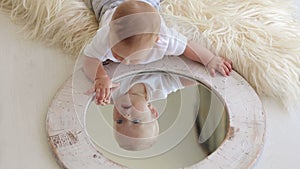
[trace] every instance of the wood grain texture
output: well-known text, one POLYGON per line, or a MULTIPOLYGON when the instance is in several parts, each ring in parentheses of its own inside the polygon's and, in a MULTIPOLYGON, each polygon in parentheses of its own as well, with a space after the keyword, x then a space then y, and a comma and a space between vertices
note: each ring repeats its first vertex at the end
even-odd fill
MULTIPOLYGON (((137 73, 153 71, 166 71, 193 78, 201 82, 212 90, 225 103, 227 111, 229 115, 229 131, 224 141, 219 148, 205 159, 194 165, 185 169, 242 169, 251 168, 259 156, 263 148, 265 133, 265 115, 263 110, 261 101, 251 86, 237 73, 233 72, 230 77, 226 77, 218 76, 213 78, 209 76, 204 67, 196 63, 183 58, 173 57, 167 57, 162 60, 148 65, 122 66, 114 67, 109 74, 115 79, 120 78, 137 73)), ((80 60, 76 69, 72 77, 70 77, 58 92, 53 100, 48 112, 46 126, 50 144, 57 159, 62 168, 73 169, 80 169, 85 168, 89 169, 100 168, 108 168, 113 169, 126 168, 115 163, 104 157, 94 146, 85 130, 85 113, 92 98, 84 94, 93 84, 86 78, 80 66, 80 60)))

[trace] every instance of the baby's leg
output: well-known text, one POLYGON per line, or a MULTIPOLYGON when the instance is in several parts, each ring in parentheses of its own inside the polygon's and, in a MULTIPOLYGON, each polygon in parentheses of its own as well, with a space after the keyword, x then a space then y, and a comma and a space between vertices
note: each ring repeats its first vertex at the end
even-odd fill
POLYGON ((151 3, 153 7, 155 7, 158 11, 160 7, 160 3, 164 0, 145 0, 150 3, 151 3))
POLYGON ((123 0, 91 0, 92 7, 94 11, 96 18, 99 22, 106 11, 115 7, 116 7, 123 2, 125 1, 123 0))
POLYGON ((83 68, 84 72, 86 75, 90 80, 94 81, 94 80, 96 76, 97 71, 99 64, 103 64, 98 59, 86 56, 82 56, 84 57, 83 60, 83 68))

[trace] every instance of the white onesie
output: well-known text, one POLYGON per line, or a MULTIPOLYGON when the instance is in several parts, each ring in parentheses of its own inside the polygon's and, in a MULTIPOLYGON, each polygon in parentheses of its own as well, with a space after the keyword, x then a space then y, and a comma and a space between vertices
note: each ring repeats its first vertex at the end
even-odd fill
POLYGON ((137 75, 126 78, 121 80, 119 88, 112 94, 112 99, 115 100, 119 96, 123 95, 129 91, 131 87, 135 85, 136 84, 141 83, 145 85, 148 99, 149 102, 153 101, 167 98, 168 94, 169 94, 178 90, 184 88, 180 80, 180 77, 178 76, 165 73, 158 73, 160 74, 154 73, 156 74, 149 74, 137 75))
MULTIPOLYGON (((181 55, 185 51, 187 44, 187 38, 175 30, 166 26, 165 22, 161 18, 161 26, 159 34, 159 39, 153 47, 160 50, 152 50, 152 52, 147 59, 140 62, 139 64, 145 64, 156 61, 162 59, 166 55, 173 55, 177 56, 181 55)), ((109 43, 109 24, 111 20, 113 14, 116 9, 116 7, 105 12, 102 18, 100 23, 101 27, 93 38, 90 44, 87 45, 84 51, 84 55, 91 57, 96 58, 103 62, 108 59, 114 62, 121 62, 113 57, 109 43)))

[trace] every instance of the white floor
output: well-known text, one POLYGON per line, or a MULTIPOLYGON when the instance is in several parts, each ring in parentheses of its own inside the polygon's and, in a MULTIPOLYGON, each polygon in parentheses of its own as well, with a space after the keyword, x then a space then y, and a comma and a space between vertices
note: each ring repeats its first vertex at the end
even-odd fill
MULTIPOLYGON (((48 145, 45 130, 45 119, 48 106, 57 90, 72 73, 75 60, 70 57, 65 55, 60 51, 54 48, 48 48, 43 44, 23 39, 21 34, 17 32, 19 27, 10 22, 7 16, 0 15, 0 80, 0 133, 2 133, 0 137, 0 169, 59 169, 52 155, 48 145)), ((290 168, 292 169, 300 167, 300 147, 299 143, 300 137, 300 127, 299 123, 300 117, 295 116, 297 111, 299 115, 300 106, 292 111, 286 111, 274 100, 270 98, 262 98, 267 116, 267 130, 265 147, 261 156, 254 169, 283 169, 290 168)), ((299 6, 300 8, 300 1, 298 1, 299 6)))
POLYGON ((59 169, 48 147, 47 139, 45 129, 45 119, 48 106, 57 90, 72 72, 73 61, 59 51, 52 48, 48 48, 41 44, 34 42, 22 39, 21 34, 17 33, 18 27, 11 23, 7 17, 0 15, 0 35, 1 39, 0 44, 0 75, 1 79, 0 84, 0 133, 2 133, 0 137, 0 169, 59 169))

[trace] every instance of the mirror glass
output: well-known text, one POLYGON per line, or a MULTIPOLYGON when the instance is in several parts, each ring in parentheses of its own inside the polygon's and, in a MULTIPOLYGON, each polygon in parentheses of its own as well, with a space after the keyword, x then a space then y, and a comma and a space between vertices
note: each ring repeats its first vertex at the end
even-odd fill
POLYGON ((199 162, 215 151, 222 143, 226 136, 228 129, 228 116, 225 105, 214 92, 198 81, 179 75, 163 72, 152 72, 150 73, 141 73, 125 77, 116 81, 120 83, 120 86, 114 90, 112 95, 111 104, 101 106, 91 102, 86 112, 85 125, 87 133, 97 149, 107 158, 123 166, 131 168, 148 169, 159 168, 170 169, 186 167, 199 162))

